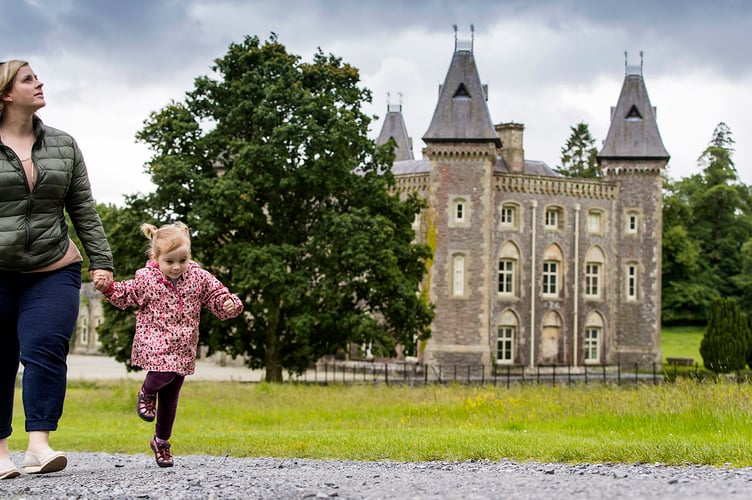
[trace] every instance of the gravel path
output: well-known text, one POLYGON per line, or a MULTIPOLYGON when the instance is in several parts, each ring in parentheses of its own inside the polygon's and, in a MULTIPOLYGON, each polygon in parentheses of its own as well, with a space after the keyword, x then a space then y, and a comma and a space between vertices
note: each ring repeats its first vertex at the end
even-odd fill
MULTIPOLYGON (((0 481, 0 496, 4 498, 34 499, 299 499, 335 497, 345 499, 605 499, 735 499, 752 498, 752 468, 736 469, 693 466, 673 467, 649 464, 586 464, 576 465, 503 462, 369 462, 197 456, 177 456, 175 468, 158 469, 152 455, 123 455, 100 453, 69 453, 69 466, 62 472, 44 475, 22 475, 13 479, 0 481)), ((13 456, 17 464, 22 463, 22 454, 13 456)))

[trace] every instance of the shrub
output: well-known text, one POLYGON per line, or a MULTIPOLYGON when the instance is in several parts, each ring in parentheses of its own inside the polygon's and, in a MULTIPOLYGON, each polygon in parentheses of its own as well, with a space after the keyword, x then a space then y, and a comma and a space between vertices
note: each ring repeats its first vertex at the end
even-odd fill
POLYGON ((722 298, 713 300, 708 311, 708 320, 707 329, 700 344, 700 353, 706 368, 717 373, 726 373, 744 369, 748 361, 750 330, 746 315, 734 299, 722 298))

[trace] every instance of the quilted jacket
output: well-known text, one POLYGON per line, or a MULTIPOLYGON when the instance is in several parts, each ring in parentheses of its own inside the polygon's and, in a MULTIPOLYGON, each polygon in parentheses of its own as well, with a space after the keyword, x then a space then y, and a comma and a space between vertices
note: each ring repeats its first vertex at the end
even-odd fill
POLYGON ((222 320, 237 316, 243 309, 242 302, 215 277, 191 260, 187 269, 174 284, 160 271, 157 262, 149 261, 145 267, 136 271, 134 279, 114 282, 104 294, 108 301, 121 310, 134 305, 138 307, 136 316, 136 330, 132 346, 131 363, 149 371, 173 372, 183 375, 189 375, 194 373, 199 331, 200 311, 205 308, 222 320), (229 295, 237 307, 234 314, 225 313, 222 306, 229 295))
POLYGON ((28 187, 21 161, 11 148, 0 143, 0 271, 26 272, 52 264, 64 256, 69 246, 68 228, 65 217, 67 211, 90 262, 90 269, 113 269, 112 256, 91 192, 87 171, 82 154, 72 136, 44 124, 36 117, 34 123, 37 138, 32 150, 33 161, 38 170, 38 177, 32 192, 28 187))

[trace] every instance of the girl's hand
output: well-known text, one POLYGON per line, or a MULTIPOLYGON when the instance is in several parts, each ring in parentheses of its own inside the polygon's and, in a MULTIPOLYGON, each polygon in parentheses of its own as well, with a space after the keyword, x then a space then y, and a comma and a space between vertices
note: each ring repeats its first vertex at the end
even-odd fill
POLYGON ((113 276, 112 272, 107 270, 101 269, 97 269, 90 272, 90 277, 96 290, 97 290, 103 293, 109 288, 113 280, 113 276))
POLYGON ((225 313, 230 314, 234 313, 236 310, 235 304, 232 298, 228 297, 223 304, 223 309, 225 313))

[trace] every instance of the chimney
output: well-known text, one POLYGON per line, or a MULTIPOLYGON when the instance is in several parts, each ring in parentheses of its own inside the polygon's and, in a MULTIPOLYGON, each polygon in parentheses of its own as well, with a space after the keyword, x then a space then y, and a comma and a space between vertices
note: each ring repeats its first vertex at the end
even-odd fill
POLYGON ((519 123, 510 122, 510 123, 495 124, 495 129, 502 143, 501 154, 510 172, 515 173, 524 173, 524 160, 523 137, 524 125, 519 123))

